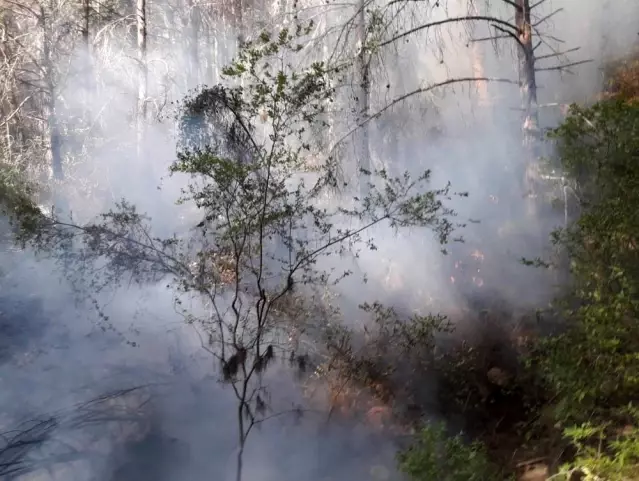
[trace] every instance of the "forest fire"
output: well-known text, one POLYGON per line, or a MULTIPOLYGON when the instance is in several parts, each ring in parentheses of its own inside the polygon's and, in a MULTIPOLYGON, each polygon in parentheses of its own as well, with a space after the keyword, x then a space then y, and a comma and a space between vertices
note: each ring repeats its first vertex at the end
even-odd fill
POLYGON ((486 255, 477 249, 473 250, 469 256, 473 261, 458 260, 454 262, 453 267, 457 274, 449 277, 451 284, 459 284, 463 285, 469 281, 474 286, 480 288, 485 284, 483 278, 478 275, 481 271, 479 264, 483 263, 486 255))
POLYGON ((0 0, 0 204, 11 224, 0 232, 4 245, 20 244, 20 266, 1 265, 0 369, 3 426, 57 409, 41 429, 59 426, 55 434, 16 438, 20 456, 0 443, 0 478, 129 481, 186 479, 344 481, 558 479, 549 460, 576 466, 568 479, 580 477, 577 466, 623 467, 624 480, 639 474, 639 414, 626 407, 639 398, 639 329, 631 321, 639 317, 638 221, 639 55, 625 56, 637 40, 638 2, 545 0, 341 2, 144 1, 82 2, 0 0), (489 476, 480 470, 491 463, 508 472, 528 449, 546 457, 526 461, 526 476, 489 476), (42 325, 27 324, 31 307, 12 308, 14 291, 29 306, 42 303, 42 325), (553 270, 525 268, 526 259, 549 259, 553 270), (445 438, 426 443, 436 420, 442 422, 445 438), (619 72, 611 79, 606 59, 621 54, 619 72), (10 473, 18 461, 35 476, 10 473), (562 226, 551 244, 546 233, 560 220, 562 226), (623 105, 589 105, 616 96, 623 105), (596 447, 596 460, 581 454, 596 447), (606 94, 592 98, 607 83, 606 94))
POLYGON ((207 255, 203 255, 200 261, 191 262, 189 266, 191 274, 199 278, 201 282, 205 282, 205 278, 210 276, 215 284, 226 285, 231 285, 235 283, 236 277, 235 261, 231 256, 214 252, 207 255))
POLYGON ((390 422, 392 417, 392 413, 391 409, 387 406, 382 405, 378 405, 373 407, 368 410, 366 414, 366 418, 369 424, 379 429, 383 428, 390 422))

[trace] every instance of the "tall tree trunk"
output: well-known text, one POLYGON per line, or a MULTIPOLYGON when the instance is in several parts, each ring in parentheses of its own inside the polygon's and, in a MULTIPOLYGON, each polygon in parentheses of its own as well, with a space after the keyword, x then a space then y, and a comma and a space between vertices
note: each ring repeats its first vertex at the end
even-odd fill
POLYGON ((89 36, 90 22, 90 18, 91 0, 82 0, 82 13, 83 17, 81 33, 82 35, 82 43, 85 55, 89 58, 90 52, 90 43, 89 36))
POLYGON ((57 98, 57 88, 51 50, 52 31, 50 19, 48 18, 46 8, 41 4, 39 14, 39 21, 43 34, 42 65, 43 65, 44 83, 46 87, 45 114, 47 121, 47 132, 49 143, 49 152, 50 162, 53 178, 61 181, 64 177, 62 165, 62 142, 59 121, 57 114, 56 104, 57 98))
POLYGON ((200 5, 195 5, 193 0, 187 0, 189 24, 189 77, 188 82, 190 88, 197 86, 200 82, 199 67, 199 37, 201 25, 200 5))
POLYGON ((535 210, 538 178, 538 161, 541 155, 539 118, 535 66, 535 58, 532 34, 530 0, 517 0, 517 6, 515 20, 518 33, 519 49, 519 82, 522 105, 522 130, 524 146, 527 151, 527 157, 525 161, 524 187, 528 197, 528 214, 533 214, 535 210))
POLYGON ((84 84, 85 88, 84 97, 84 116, 87 123, 91 121, 90 117, 93 86, 93 79, 92 56, 89 33, 90 35, 91 0, 82 0, 82 27, 81 31, 82 37, 82 63, 84 67, 82 73, 84 77, 84 84))
MULTIPOLYGON (((370 115, 370 92, 371 88, 370 77, 370 66, 369 57, 366 52, 366 25, 365 0, 359 0, 358 5, 358 34, 359 50, 356 61, 356 73, 358 85, 356 101, 357 105, 357 120, 358 124, 362 124, 358 130, 356 138, 356 150, 357 162, 360 171, 371 172, 370 137, 370 129, 368 120, 370 115)), ((358 172, 360 191, 362 197, 366 196, 368 192, 368 184, 371 180, 369 175, 358 172)))
POLYGON ((278 15, 280 16, 281 20, 284 24, 288 23, 288 19, 285 16, 287 9, 287 0, 280 0, 277 2, 278 8, 278 15))
MULTIPOLYGON (((472 58, 472 64, 473 76, 481 78, 486 76, 484 66, 484 51, 478 43, 473 43, 471 52, 472 58)), ((479 106, 484 107, 490 106, 490 103, 488 93, 488 87, 487 82, 477 81, 476 86, 478 94, 478 102, 479 106)))
POLYGON ((246 37, 245 38, 244 11, 244 0, 233 0, 233 18, 235 30, 235 33, 237 37, 236 44, 236 53, 241 48, 245 41, 246 37))
POLYGON ((206 73, 205 84, 214 85, 219 81, 219 61, 221 57, 220 52, 220 43, 216 31, 211 27, 210 22, 205 22, 206 34, 207 42, 213 41, 212 51, 212 55, 206 56, 206 73))
MULTIPOLYGON (((6 97, 6 111, 0 113, 5 118, 4 123, 5 129, 4 133, 5 137, 6 160, 10 165, 13 160, 13 144, 12 125, 14 121, 8 117, 19 108, 16 98, 16 89, 12 86, 7 88, 6 97)), ((3 16, 0 26, 3 28, 0 31, 0 39, 2 43, 0 51, 6 59, 12 58, 11 48, 6 34, 9 30, 9 22, 5 16, 3 16)))
POLYGON ((145 125, 147 114, 148 79, 147 56, 147 5, 146 0, 137 0, 136 7, 137 47, 139 72, 136 120, 137 148, 138 159, 142 158, 144 154, 145 130, 145 125))
MULTIPOLYGON (((333 102, 327 100, 325 103, 326 112, 324 115, 324 120, 326 124, 322 126, 322 134, 323 148, 324 152, 333 152, 335 142, 333 102)), ((329 65, 331 52, 328 40, 324 37, 328 31, 328 23, 326 18, 324 18, 320 29, 317 29, 324 38, 322 42, 322 54, 325 65, 329 65)), ((339 184, 343 184, 344 179, 338 177, 340 173, 337 170, 337 162, 330 162, 335 165, 336 171, 334 173, 339 184)), ((326 192, 327 199, 331 199, 332 193, 330 190, 326 192)))
MULTIPOLYGON (((472 67, 474 77, 481 78, 486 77, 484 65, 485 58, 484 55, 484 50, 481 42, 473 42, 471 45, 472 67)), ((476 86, 478 97, 478 104, 484 114, 483 109, 490 107, 490 101, 488 93, 488 83, 483 81, 477 81, 476 86)), ((483 14, 476 3, 473 2, 470 6, 469 15, 478 16, 483 14)))
POLYGON ((239 443, 236 461, 236 472, 235 481, 242 481, 243 477, 243 459, 244 451, 246 443, 246 436, 244 430, 244 405, 241 401, 238 408, 239 439, 239 443))
POLYGON ((199 6, 195 5, 194 0, 185 0, 186 13, 182 17, 182 23, 184 39, 186 45, 187 51, 186 82, 187 89, 193 88, 200 83, 199 76, 199 39, 201 20, 200 15, 199 6))

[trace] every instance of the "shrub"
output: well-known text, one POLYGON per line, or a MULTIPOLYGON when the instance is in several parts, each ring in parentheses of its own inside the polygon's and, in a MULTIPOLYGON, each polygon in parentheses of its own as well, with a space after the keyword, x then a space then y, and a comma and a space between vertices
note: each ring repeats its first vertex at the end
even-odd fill
POLYGON ((445 428, 441 423, 423 427, 414 443, 406 450, 399 454, 400 469, 414 481, 496 481, 506 479, 505 474, 495 465, 489 461, 484 447, 479 442, 466 443, 461 435, 447 436, 445 428))

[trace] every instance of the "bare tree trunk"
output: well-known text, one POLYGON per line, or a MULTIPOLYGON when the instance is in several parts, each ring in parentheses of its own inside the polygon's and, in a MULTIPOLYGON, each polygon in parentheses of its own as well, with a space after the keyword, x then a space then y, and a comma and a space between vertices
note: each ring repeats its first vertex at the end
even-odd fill
POLYGON ((193 88, 200 83, 199 76, 199 39, 201 20, 199 6, 194 4, 194 0, 185 0, 186 13, 182 17, 182 21, 183 33, 185 37, 187 52, 186 85, 188 89, 193 88))
POLYGON ((81 29, 84 52, 88 57, 90 53, 89 28, 90 30, 90 18, 91 0, 82 0, 83 18, 82 29, 81 29))
MULTIPOLYGON (((323 148, 325 152, 332 152, 334 148, 336 139, 335 136, 334 125, 335 121, 333 109, 334 109, 333 103, 327 100, 324 107, 326 108, 324 116, 325 125, 322 126, 322 134, 323 148)), ((325 65, 329 65, 331 52, 329 47, 329 43, 325 37, 322 43, 322 54, 325 65)), ((328 31, 328 27, 327 20, 323 18, 321 28, 317 30, 322 33, 319 35, 324 36, 328 31)), ((340 171, 336 171, 335 174, 341 184, 343 184, 343 180, 340 175, 340 171)), ((327 201, 333 196, 331 191, 327 189, 326 194, 327 201)))
POLYGON ((239 443, 237 456, 236 473, 236 481, 242 481, 243 475, 243 457, 246 441, 243 412, 244 410, 244 406, 243 402, 240 402, 238 410, 239 437, 239 443))
MULTIPOLYGON (((472 42, 471 47, 472 65, 473 75, 477 78, 482 78, 486 77, 484 65, 484 52, 481 42, 472 42)), ((490 102, 488 92, 488 82, 478 81, 476 83, 476 87, 478 95, 478 103, 481 108, 490 107, 490 102)), ((477 4, 473 2, 470 7, 469 14, 475 16, 481 15, 480 9, 478 8, 477 4)))
POLYGON ((535 67, 535 58, 532 34, 530 0, 517 0, 517 6, 515 20, 518 34, 519 48, 519 83, 522 103, 523 121, 522 129, 524 146, 528 151, 525 168, 524 185, 529 200, 528 205, 529 215, 535 212, 536 185, 538 181, 538 160, 540 156, 540 135, 535 67))
POLYGON ((278 8, 278 14, 281 18, 281 19, 284 23, 284 24, 288 23, 287 19, 285 16, 287 9, 287 0, 280 0, 277 2, 278 8))
POLYGON ((234 4, 233 13, 233 19, 235 28, 235 32, 237 36, 236 47, 236 52, 241 48, 245 41, 244 9, 244 0, 233 0, 233 6, 234 4))
POLYGON ((147 63, 147 5, 146 0, 137 0, 136 9, 137 43, 139 70, 137 108, 136 117, 137 151, 138 159, 142 158, 144 153, 145 129, 145 123, 147 115, 148 74, 147 63))
MULTIPOLYGON (((471 52, 472 58, 472 68, 474 77, 482 78, 486 77, 484 66, 484 53, 481 47, 478 43, 473 43, 471 52)), ((478 93, 479 103, 480 106, 485 107, 490 105, 487 82, 477 81, 476 84, 476 88, 478 93)))
MULTIPOLYGON (((356 101, 357 105, 357 123, 362 124, 359 129, 356 139, 356 153, 359 170, 366 172, 371 172, 370 139, 370 133, 368 120, 370 115, 370 92, 371 88, 370 77, 370 66, 369 57, 366 53, 366 29, 365 0, 359 0, 358 5, 358 36, 359 50, 356 61, 357 63, 357 73, 356 71, 358 85, 356 101)), ((371 176, 361 172, 358 172, 361 197, 367 196, 368 191, 367 187, 371 176)))
POLYGON ((50 22, 44 5, 40 5, 39 20, 43 34, 43 38, 42 63, 44 72, 44 82, 46 86, 45 115, 47 122, 47 128, 49 140, 49 154, 51 165, 51 169, 54 179, 59 180, 64 178, 62 163, 62 154, 61 149, 62 145, 60 127, 56 109, 57 92, 54 69, 51 54, 51 45, 52 35, 50 22))
POLYGON ((189 29, 190 33, 189 56, 189 87, 194 87, 200 83, 199 66, 199 36, 201 25, 200 5, 195 5, 193 0, 187 0, 187 4, 189 12, 189 29))
POLYGON ((85 84, 85 98, 84 105, 85 111, 84 113, 85 121, 90 122, 90 118, 93 84, 93 75, 90 39, 89 35, 90 31, 91 5, 91 0, 82 0, 82 30, 81 28, 82 40, 83 54, 82 62, 84 66, 83 72, 85 84))
MULTIPOLYGON (((18 107, 15 97, 15 89, 10 87, 4 92, 6 96, 6 112, 0 111, 0 115, 4 118, 6 150, 6 159, 9 164, 11 164, 13 160, 13 141, 11 125, 13 120, 8 117, 12 112, 17 111, 18 107)), ((6 18, 2 18, 0 33, 1 46, 0 51, 4 58, 11 58, 11 50, 8 44, 8 41, 6 33, 9 29, 9 25, 6 18)), ((2 100, 0 97, 0 109, 2 106, 2 100)))
POLYGON ((219 81, 219 61, 221 57, 220 52, 220 42, 214 29, 212 29, 208 21, 206 24, 207 38, 209 42, 212 38, 213 44, 213 56, 207 56, 206 67, 207 71, 206 76, 206 83, 215 84, 219 81))

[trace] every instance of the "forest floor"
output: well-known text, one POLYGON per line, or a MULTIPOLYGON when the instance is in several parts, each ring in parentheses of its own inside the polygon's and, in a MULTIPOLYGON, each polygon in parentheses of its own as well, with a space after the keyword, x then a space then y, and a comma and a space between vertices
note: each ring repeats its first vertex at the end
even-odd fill
POLYGON ((534 371, 525 362, 527 350, 533 341, 547 329, 547 320, 540 319, 538 314, 518 314, 489 298, 485 309, 462 309, 450 319, 453 324, 473 327, 460 329, 438 341, 435 356, 424 363, 409 361, 407 366, 396 368, 397 359, 388 359, 369 372, 393 372, 365 380, 374 401, 354 403, 369 414, 367 421, 373 424, 382 424, 391 434, 395 431, 407 432, 418 429, 425 419, 437 419, 445 422, 451 434, 463 433, 465 439, 478 441, 485 446, 490 460, 520 481, 543 481, 555 472, 567 454, 560 430, 554 426, 547 407, 551 401, 548 397, 534 371), (381 407, 369 410, 370 404, 376 404, 381 407), (386 371, 385 366, 394 366, 386 371))

